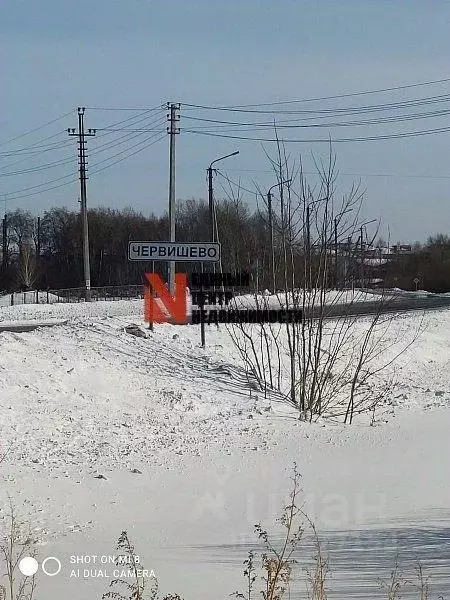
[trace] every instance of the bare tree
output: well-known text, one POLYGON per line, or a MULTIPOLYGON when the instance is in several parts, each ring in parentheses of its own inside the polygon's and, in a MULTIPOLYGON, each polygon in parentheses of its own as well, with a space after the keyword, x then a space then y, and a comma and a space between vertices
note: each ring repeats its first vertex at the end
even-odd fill
POLYGON ((19 285, 26 290, 31 290, 37 278, 37 268, 36 255, 32 246, 29 241, 26 242, 22 241, 19 247, 18 264, 18 277, 19 285))
MULTIPOLYGON (((284 147, 279 143, 276 158, 271 161, 279 186, 279 196, 276 237, 278 270, 277 279, 282 291, 271 297, 256 295, 254 302, 259 309, 290 308, 302 313, 302 320, 292 319, 280 324, 266 323, 252 325, 240 323, 228 329, 250 376, 255 379, 266 394, 275 391, 299 411, 300 419, 313 420, 325 415, 351 423, 355 414, 370 411, 386 396, 388 385, 375 379, 375 375, 388 366, 396 357, 383 360, 383 349, 394 343, 389 330, 396 313, 384 314, 393 300, 385 290, 378 290, 378 295, 373 297, 371 314, 361 320, 358 314, 359 302, 365 299, 365 255, 367 248, 373 246, 374 236, 368 237, 367 224, 361 218, 363 191, 355 184, 338 200, 336 188, 337 175, 336 160, 331 150, 325 163, 316 163, 318 185, 310 186, 303 172, 302 163, 292 165, 284 147)), ((398 352, 403 352, 408 347, 406 342, 398 352)))

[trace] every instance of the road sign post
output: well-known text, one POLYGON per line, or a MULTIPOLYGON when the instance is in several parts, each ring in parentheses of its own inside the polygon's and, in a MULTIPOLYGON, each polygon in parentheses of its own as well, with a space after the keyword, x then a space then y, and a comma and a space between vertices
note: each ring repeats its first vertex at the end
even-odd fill
MULTIPOLYGON (((179 262, 200 262, 202 275, 204 273, 204 262, 214 263, 220 261, 221 247, 219 243, 211 242, 207 243, 201 242, 193 243, 189 243, 158 241, 129 241, 128 252, 128 257, 130 261, 152 261, 152 273, 154 273, 154 265, 155 261, 179 262)), ((202 298, 200 307, 201 317, 201 345, 205 348, 205 331, 203 289, 202 285, 200 297, 202 298)), ((153 292, 150 285, 149 288, 150 300, 149 327, 152 332, 154 320, 153 315, 153 292)))
POLYGON ((145 241, 129 241, 128 258, 133 261, 160 261, 193 262, 218 262, 220 259, 220 243, 186 243, 164 242, 157 241, 153 242, 145 241))

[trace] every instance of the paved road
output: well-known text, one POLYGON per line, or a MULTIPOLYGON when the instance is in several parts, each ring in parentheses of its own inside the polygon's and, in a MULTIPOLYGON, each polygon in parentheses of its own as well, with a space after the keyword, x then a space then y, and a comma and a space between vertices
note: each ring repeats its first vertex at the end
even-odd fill
MULTIPOLYGON (((450 308, 450 297, 446 296, 412 297, 398 296, 390 300, 383 301, 382 313, 397 312, 405 312, 421 310, 432 310, 440 308, 450 308)), ((324 311, 324 316, 331 318, 338 316, 349 315, 363 315, 374 314, 378 312, 380 308, 378 301, 359 302, 348 304, 336 304, 328 305, 324 311)), ((320 311, 316 309, 309 312, 313 317, 317 317, 320 311)), ((308 311, 304 312, 308 315, 308 311)))

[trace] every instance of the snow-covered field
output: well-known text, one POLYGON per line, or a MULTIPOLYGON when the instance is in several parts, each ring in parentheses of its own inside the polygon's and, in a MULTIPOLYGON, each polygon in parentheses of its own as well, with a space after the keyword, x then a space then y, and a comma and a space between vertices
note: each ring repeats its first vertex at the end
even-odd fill
MULTIPOLYGON (((52 304, 61 302, 57 295, 44 292, 28 291, 0 296, 0 321, 5 308, 14 305, 52 304)), ((255 294, 244 294, 236 297, 236 307, 243 308, 255 307, 256 305, 263 306, 267 308, 281 308, 279 306, 292 305, 292 294, 285 295, 284 293, 271 294, 267 289, 261 294, 257 295, 255 301, 255 294)), ((326 292, 323 299, 326 304, 341 304, 346 303, 373 302, 382 297, 380 292, 376 290, 362 290, 358 289, 352 290, 330 290, 326 292)), ((415 296, 424 295, 430 295, 425 292, 404 292, 400 290, 390 290, 385 293, 387 297, 392 298, 406 294, 415 296)), ((308 298, 308 294, 305 300, 306 304, 312 303, 317 304, 319 301, 319 297, 316 293, 312 292, 308 298)), ((188 295, 188 312, 190 312, 191 306, 191 299, 188 295)), ((300 303, 300 294, 296 298, 297 307, 300 303)), ((103 303, 103 298, 98 301, 103 303)), ((81 308, 83 314, 85 314, 81 308)))
MULTIPOLYGON (((159 325, 148 339, 131 336, 124 329, 131 323, 142 324, 142 300, 80 304, 24 305, 0 308, 0 321, 66 319, 68 324, 26 333, 0 332, 0 448, 8 454, 1 465, 0 526, 5 524, 9 497, 38 537, 40 561, 50 555, 62 561, 62 572, 54 577, 39 575, 37 600, 58 600, 62 597, 94 600, 107 590, 110 579, 93 572, 84 579, 84 568, 111 572, 111 565, 99 565, 101 555, 113 555, 120 531, 127 530, 145 567, 156 572, 162 593, 177 592, 187 600, 218 600, 245 586, 242 563, 254 541, 253 525, 260 520, 271 530, 290 489, 290 476, 294 460, 302 474, 305 507, 329 545, 332 576, 329 584, 339 598, 378 598, 378 577, 389 576, 397 546, 409 567, 421 554, 444 597, 450 594, 450 517, 450 437, 450 310, 427 312, 423 333, 386 375, 395 376, 395 387, 372 427, 364 420, 354 425, 300 423, 292 409, 249 388, 225 328, 207 327, 207 348, 199 347, 199 327, 159 325), (70 556, 97 555, 97 564, 71 564, 70 556), (70 576, 80 568, 80 577, 70 576)), ((416 328, 420 314, 400 316, 392 325, 398 334, 416 328)))

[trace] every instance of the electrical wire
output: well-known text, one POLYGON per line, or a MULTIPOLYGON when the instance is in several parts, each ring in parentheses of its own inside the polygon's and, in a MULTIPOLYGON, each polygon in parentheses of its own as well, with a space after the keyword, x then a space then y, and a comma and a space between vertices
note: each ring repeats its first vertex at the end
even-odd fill
POLYGON ((38 172, 52 168, 76 162, 76 158, 73 156, 67 157, 58 161, 55 161, 41 165, 17 171, 4 173, 0 172, 0 177, 7 177, 20 175, 34 173, 38 172))
MULTIPOLYGON (((92 168, 94 168, 100 164, 102 164, 107 161, 115 158, 122 155, 147 142, 155 136, 149 136, 148 138, 137 143, 133 145, 129 148, 127 148, 113 155, 92 164, 92 168)), ((164 137, 166 134, 166 132, 164 132, 164 137)), ((134 155, 135 153, 131 154, 134 155)))
POLYGON ((85 108, 91 110, 104 111, 135 111, 150 112, 160 110, 166 110, 166 103, 162 103, 159 105, 157 105, 151 108, 137 108, 115 107, 103 107, 91 106, 85 108))
MULTIPOLYGON (((95 154, 100 153, 134 139, 146 133, 156 131, 154 130, 159 129, 162 124, 162 118, 161 118, 148 124, 148 128, 142 130, 136 135, 129 133, 123 136, 119 137, 99 146, 95 146, 90 154, 95 154)), ((120 131, 127 131, 129 130, 123 129, 120 131)))
POLYGON ((292 114, 317 115, 321 114, 334 116, 345 114, 362 114, 390 110, 396 110, 444 103, 450 101, 450 93, 440 95, 418 98, 396 102, 380 103, 369 105, 312 109, 282 110, 264 110, 224 109, 216 107, 197 106, 198 110, 219 111, 245 113, 268 114, 272 115, 277 114, 292 114))
MULTIPOLYGON (((166 132, 164 132, 163 135, 155 139, 138 150, 135 151, 119 160, 114 162, 99 169, 92 171, 93 174, 97 174, 105 170, 106 169, 111 167, 123 161, 152 146, 160 141, 166 137, 166 132)), ((101 163, 96 163, 99 164, 101 163)))
MULTIPOLYGON (((39 165, 18 171, 8 172, 0 172, 0 177, 13 176, 38 172, 40 171, 49 169, 54 167, 72 163, 76 161, 76 156, 68 156, 59 160, 39 165)), ((126 135, 116 140, 111 141, 96 147, 90 152, 90 155, 96 155, 99 153, 104 152, 110 149, 133 139, 139 136, 132 136, 126 135)), ((151 122, 147 125, 159 124, 160 119, 151 122)), ((23 159, 9 165, 11 166, 28 159, 23 159)), ((63 148, 67 145, 67 142, 72 143, 70 139, 64 142, 63 148)), ((145 117, 145 119, 141 119, 140 122, 144 120, 149 117, 145 117)), ((150 128, 148 131, 152 131, 150 128)))
POLYGON ((203 127, 197 125, 196 129, 215 129, 222 130, 231 126, 237 126, 253 129, 246 129, 246 131, 252 130, 257 131, 277 128, 281 129, 341 127, 346 127, 374 125, 402 122, 412 120, 441 117, 450 115, 450 108, 444 110, 418 113, 407 115, 386 116, 377 118, 358 121, 318 123, 297 124, 298 119, 292 120, 279 120, 270 123, 266 122, 251 122, 225 121, 186 116, 184 119, 210 123, 214 124, 203 127))
MULTIPOLYGON (((434 179, 438 180, 441 179, 450 179, 450 175, 431 175, 409 174, 379 173, 348 173, 339 171, 338 176, 359 177, 374 177, 401 178, 434 179)), ((229 168, 226 171, 237 172, 260 173, 274 173, 274 171, 269 169, 251 169, 229 168)), ((317 171, 303 171, 303 174, 308 175, 317 175, 317 171)))
POLYGON ((299 139, 277 138, 270 138, 252 137, 241 135, 234 135, 222 133, 218 133, 213 131, 204 131, 185 129, 181 131, 197 135, 203 135, 213 137, 250 141, 288 143, 335 143, 356 142, 381 140, 398 139, 445 133, 450 132, 450 127, 442 127, 433 129, 413 131, 393 134, 389 134, 373 136, 367 136, 343 138, 332 138, 332 137, 320 139, 299 139))
POLYGON ((65 113, 56 118, 49 121, 33 129, 0 143, 0 146, 2 146, 22 138, 38 131, 61 120, 74 113, 76 111, 72 110, 65 113))
POLYGON ((232 180, 226 175, 220 171, 216 169, 216 173, 221 177, 227 181, 230 185, 233 185, 244 191, 253 195, 258 195, 258 191, 256 190, 248 190, 250 189, 244 187, 239 183, 232 180))
POLYGON ((385 88, 361 91, 360 92, 344 93, 336 95, 291 100, 287 101, 282 101, 267 103, 247 104, 243 105, 219 106, 214 107, 208 106, 183 103, 183 106, 187 107, 209 109, 213 110, 238 109, 266 106, 276 106, 288 104, 294 104, 310 102, 314 102, 352 97, 382 93, 394 91, 399 91, 418 87, 422 87, 450 82, 450 77, 441 79, 400 86, 396 86, 385 88))
POLYGON ((28 157, 42 152, 46 152, 58 149, 66 144, 61 141, 50 144, 43 144, 38 146, 21 148, 16 150, 4 153, 0 153, 0 158, 7 158, 17 156, 15 155, 21 156, 25 155, 28 157))
MULTIPOLYGON (((67 186, 78 181, 78 178, 71 173, 55 179, 47 181, 37 185, 25 188, 8 193, 8 201, 18 200, 38 195, 67 186), (51 185, 69 178, 73 178, 71 180, 60 183, 57 185, 51 185), (46 188, 24 194, 21 192, 28 192, 31 190, 35 190, 42 187, 46 188)), ((91 174, 97 174, 131 157, 160 141, 166 136, 166 131, 164 134, 156 139, 152 135, 146 140, 127 149, 128 152, 138 146, 142 146, 138 149, 127 155, 111 163, 104 166, 99 169, 95 169, 96 166, 125 153, 125 150, 119 153, 92 165, 93 169, 91 174), (150 141, 151 140, 149 144, 141 145, 145 142, 150 141)))

